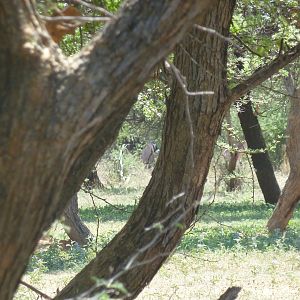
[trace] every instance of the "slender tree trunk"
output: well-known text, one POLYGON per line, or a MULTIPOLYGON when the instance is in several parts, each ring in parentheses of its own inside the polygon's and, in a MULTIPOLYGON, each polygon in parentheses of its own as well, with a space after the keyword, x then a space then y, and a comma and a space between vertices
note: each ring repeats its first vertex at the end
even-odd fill
POLYGON ((82 221, 79 215, 78 206, 78 198, 76 193, 72 198, 70 202, 64 211, 64 216, 63 214, 64 219, 63 222, 67 227, 66 232, 69 237, 71 240, 76 242, 81 246, 83 246, 87 244, 92 236, 91 232, 90 231, 87 227, 82 221))
MULTIPOLYGON (((266 145, 260 125, 257 116, 254 114, 252 104, 250 97, 250 91, 243 97, 242 101, 239 101, 239 110, 238 115, 248 148, 254 152, 250 154, 258 181, 260 187, 264 197, 266 203, 272 204, 276 204, 280 195, 280 190, 267 149, 266 150, 266 145), (264 151, 259 153, 255 153, 255 151, 264 151)), ((243 55, 242 51, 235 51, 235 55, 238 59, 237 67, 240 71, 244 69, 244 63, 242 59, 243 55)))
POLYGON ((274 173, 273 167, 267 150, 266 149, 266 145, 259 122, 257 116, 253 113, 252 103, 249 99, 246 103, 241 103, 240 108, 238 115, 240 123, 249 149, 254 151, 259 150, 263 150, 263 152, 257 153, 251 153, 251 157, 257 178, 266 203, 272 204, 276 204, 280 195, 280 189, 274 173))
MULTIPOLYGON (((293 85, 293 91, 290 98, 291 105, 288 120, 288 125, 287 132, 288 136, 287 143, 287 154, 290 166, 290 173, 276 207, 271 217, 268 222, 267 226, 270 231, 273 231, 277 229, 281 231, 285 230, 288 223, 292 216, 294 209, 299 201, 300 197, 300 89, 296 89, 293 85)), ((290 81, 290 87, 292 84, 290 81)))
MULTIPOLYGON (((167 102, 167 112, 161 151, 150 182, 143 195, 138 206, 121 232, 99 253, 95 259, 64 288, 56 299, 70 298, 91 289, 88 294, 94 294, 104 287, 95 287, 94 277, 122 282, 130 295, 126 295, 125 299, 132 299, 149 283, 160 267, 179 242, 185 230, 194 219, 202 194, 213 152, 215 142, 218 136, 225 112, 229 107, 226 90, 226 63, 227 51, 226 42, 215 35, 194 29, 176 49, 175 54, 175 64, 186 78, 189 90, 214 91, 214 95, 190 97, 186 103, 186 96, 180 84, 174 79, 170 98, 167 102), (211 76, 206 76, 209 69, 211 76), (191 126, 194 133, 191 137, 191 126), (189 111, 185 105, 189 104, 189 111), (191 124, 188 116, 190 112, 191 124)), ((223 0, 205 16, 205 21, 200 21, 200 24, 214 29, 227 37, 235 1, 223 0)))
MULTIPOLYGON (((228 174, 230 178, 226 182, 226 190, 230 192, 234 191, 241 187, 241 179, 235 175, 239 161, 241 157, 241 153, 238 151, 240 148, 241 148, 240 143, 238 143, 232 135, 230 131, 227 131, 227 140, 229 145, 231 149, 237 148, 238 150, 237 151, 233 151, 234 150, 229 151, 229 160, 225 158, 226 160, 226 164, 227 174, 228 174)), ((230 111, 229 109, 225 117, 227 123, 230 128, 232 128, 232 121, 230 111)))

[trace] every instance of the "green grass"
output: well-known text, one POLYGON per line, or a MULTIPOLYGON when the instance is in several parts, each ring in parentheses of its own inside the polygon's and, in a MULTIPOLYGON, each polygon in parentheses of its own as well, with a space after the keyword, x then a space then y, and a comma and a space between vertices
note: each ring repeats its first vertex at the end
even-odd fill
MULTIPOLYGON (((266 229, 266 223, 272 212, 273 206, 264 204, 259 193, 253 203, 250 190, 233 193, 218 193, 213 204, 209 204, 204 200, 199 210, 199 220, 192 229, 187 230, 180 244, 173 255, 161 269, 150 284, 137 299, 217 299, 226 288, 233 285, 238 285, 243 288, 238 299, 300 299, 300 214, 297 210, 284 236, 277 234, 269 235, 266 229)), ((58 244, 58 240, 64 237, 62 226, 56 224, 50 231, 54 239, 54 243, 48 248, 36 251, 27 270, 25 280, 36 286, 46 293, 53 296, 57 288, 62 288, 68 280, 95 256, 95 240, 88 246, 82 249, 73 245, 70 250, 66 251, 61 250, 58 244)), ((97 250, 105 246, 122 227, 134 209, 137 199, 141 196, 143 189, 126 184, 95 192, 98 196, 113 204, 113 207, 95 198, 96 209, 89 196, 81 192, 79 196, 80 212, 82 219, 94 234, 96 234, 98 217, 100 223, 97 250)), ((15 299, 36 299, 36 295, 25 288, 21 287, 15 299)))

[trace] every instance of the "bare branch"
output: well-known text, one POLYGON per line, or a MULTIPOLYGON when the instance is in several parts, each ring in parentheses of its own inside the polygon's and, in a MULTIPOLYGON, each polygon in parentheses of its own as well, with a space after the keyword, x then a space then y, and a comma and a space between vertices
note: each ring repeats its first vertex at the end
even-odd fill
POLYGON ((195 24, 194 27, 202 31, 210 33, 217 36, 218 37, 230 43, 232 43, 232 40, 230 38, 226 37, 215 30, 207 27, 201 26, 197 24, 195 24))
POLYGON ((54 298, 52 298, 39 290, 33 286, 21 280, 20 279, 20 284, 24 285, 24 286, 33 291, 37 294, 43 298, 48 300, 52 300, 54 298))
POLYGON ((87 1, 77 0, 72 0, 68 1, 76 4, 79 4, 83 6, 87 7, 93 10, 96 10, 102 13, 107 16, 112 17, 110 18, 115 18, 115 16, 111 13, 105 9, 101 7, 95 5, 91 3, 85 2, 87 1))
POLYGON ((230 91, 229 96, 230 101, 233 102, 239 99, 243 96, 248 92, 256 87, 276 73, 285 66, 293 61, 300 56, 300 42, 297 45, 289 50, 285 53, 280 55, 275 59, 271 62, 263 67, 257 69, 250 77, 239 84, 230 91))

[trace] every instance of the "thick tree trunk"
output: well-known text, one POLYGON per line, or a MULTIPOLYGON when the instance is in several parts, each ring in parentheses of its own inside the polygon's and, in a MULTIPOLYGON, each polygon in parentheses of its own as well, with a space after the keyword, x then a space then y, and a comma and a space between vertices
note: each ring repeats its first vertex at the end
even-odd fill
POLYGON ((292 216, 294 209, 299 201, 300 199, 300 89, 296 89, 294 86, 294 91, 290 99, 291 105, 288 120, 288 125, 287 132, 288 136, 287 143, 287 154, 290 166, 290 173, 276 207, 271 217, 268 222, 267 226, 269 231, 273 231, 277 230, 284 231, 288 223, 292 216))
POLYGON ((251 157, 257 178, 266 203, 272 204, 276 204, 280 195, 280 189, 274 173, 273 167, 268 153, 262 132, 257 116, 253 113, 252 103, 250 100, 245 103, 241 103, 240 108, 238 115, 240 123, 249 149, 254 151, 258 150, 262 150, 265 152, 255 153, 251 153, 251 157))
POLYGON ((117 16, 108 23, 103 32, 76 56, 69 58, 64 57, 50 38, 34 12, 33 1, 29 0, 0 1, 0 106, 0 282, 0 299, 8 300, 12 298, 25 267, 42 233, 63 211, 66 204, 78 190, 84 179, 108 146, 113 142, 121 125, 133 103, 136 95, 157 63, 170 52, 194 21, 200 12, 204 12, 209 5, 213 5, 214 1, 169 0, 165 1, 155 0, 129 1, 117 16))
MULTIPOLYGON (((56 299, 71 298, 90 289, 89 295, 104 289, 104 287, 96 287, 93 277, 114 281, 119 281, 123 283, 129 294, 124 297, 131 300, 149 283, 160 267, 179 242, 185 230, 193 221, 199 205, 213 152, 215 142, 217 138, 224 115, 229 106, 226 91, 226 64, 227 48, 224 40, 214 35, 194 29, 176 49, 175 54, 175 64, 186 78, 189 90, 214 91, 214 95, 188 97, 189 111, 186 107, 186 97, 180 84, 174 79, 171 95, 167 102, 167 112, 161 151, 150 182, 143 195, 138 206, 125 226, 117 236, 98 254, 96 258, 64 288, 56 299), (191 125, 195 134, 191 137, 191 125), (188 122, 190 112, 192 123, 188 122), (211 76, 206 75, 209 69, 211 76)), ((222 0, 205 18, 200 24, 214 29, 227 37, 235 1, 222 0)))
POLYGON ((86 178, 83 184, 85 185, 83 186, 89 190, 95 189, 99 189, 104 188, 104 186, 102 182, 100 180, 99 176, 98 176, 96 168, 94 167, 90 172, 86 178))
MULTIPOLYGON (((237 150, 242 150, 241 143, 237 142, 230 131, 227 130, 227 140, 229 145, 231 149, 238 149, 235 151, 231 150, 230 152, 229 150, 229 158, 228 160, 226 156, 225 158, 226 162, 227 175, 229 175, 229 180, 226 180, 226 190, 230 192, 234 191, 240 188, 241 186, 241 178, 237 177, 236 175, 237 167, 241 158, 241 154, 242 153, 237 150)), ((232 128, 232 121, 230 111, 229 109, 225 117, 227 123, 230 128, 232 128)))
MULTIPOLYGON (((199 15, 206 14, 206 9, 217 3, 226 5, 227 1, 205 0, 129 0, 117 16, 112 19, 95 39, 77 55, 69 58, 64 57, 42 26, 34 10, 32 0, 0 1, 0 121, 0 299, 11 300, 20 278, 33 251, 42 233, 62 212, 67 203, 79 189, 85 177, 115 138, 122 123, 134 102, 136 94, 140 91, 155 65, 170 52, 199 15)), ((153 231, 145 233, 143 228, 169 214, 171 208, 178 204, 178 200, 169 204, 166 211, 166 203, 179 191, 186 191, 183 202, 187 210, 183 222, 188 225, 194 215, 194 203, 201 195, 214 141, 225 110, 225 106, 217 110, 218 104, 225 102, 223 87, 226 77, 223 60, 226 55, 221 40, 215 40, 214 52, 205 47, 201 61, 208 72, 202 74, 201 81, 194 77, 190 79, 198 84, 191 89, 213 89, 217 94, 213 97, 203 96, 196 97, 191 107, 195 120, 201 116, 201 121, 195 125, 206 141, 194 147, 195 166, 200 170, 191 171, 190 160, 187 161, 190 127, 186 125, 181 141, 175 130, 182 130, 180 120, 187 120, 182 101, 174 112, 179 116, 173 131, 167 123, 167 134, 172 132, 174 141, 166 143, 160 164, 155 174, 161 181, 152 180, 144 196, 151 195, 153 201, 141 201, 141 209, 136 211, 125 228, 94 262, 108 272, 111 261, 115 273, 123 267, 117 264, 124 262, 129 255, 155 235, 153 231), (174 169, 167 158, 173 153, 179 164, 174 169), (122 238, 129 228, 135 237, 128 240, 122 238), (213 70, 217 64, 219 70, 213 70), (211 70, 216 72, 213 78, 211 70), (198 156, 203 156, 203 162, 198 156)), ((237 99, 300 55, 300 44, 281 54, 271 63, 260 69, 230 92, 228 102, 237 99)), ((176 229, 157 238, 158 246, 149 247, 141 256, 154 259, 151 255, 164 250, 168 251, 174 248, 183 231, 176 229)), ((149 270, 149 275, 141 277, 141 287, 152 278, 162 261, 158 259, 155 263, 146 266, 142 274, 149 270)), ((224 23, 229 14, 224 10, 215 22, 219 24, 224 23)), ((213 36, 203 35, 201 46, 209 45, 213 36)), ((193 77, 199 66, 194 65, 190 68, 193 77)), ((216 30, 226 34, 226 29, 216 26, 216 30)), ((131 289, 140 283, 135 279, 131 289)), ((92 283, 88 274, 87 285, 92 283)), ((195 46, 200 44, 198 40, 194 40, 195 46)), ((92 274, 91 266, 86 268, 92 274)), ((176 105, 179 100, 168 106, 176 105)))
POLYGON ((76 193, 72 198, 70 202, 64 211, 63 218, 63 222, 67 227, 66 232, 67 234, 71 240, 76 242, 81 246, 83 246, 87 244, 92 236, 91 232, 89 230, 86 226, 82 221, 79 215, 78 206, 78 198, 76 193))

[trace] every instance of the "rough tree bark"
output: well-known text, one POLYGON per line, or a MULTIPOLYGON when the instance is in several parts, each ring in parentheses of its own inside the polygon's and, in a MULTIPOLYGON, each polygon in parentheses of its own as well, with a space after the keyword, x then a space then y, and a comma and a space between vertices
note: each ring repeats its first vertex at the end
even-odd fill
MULTIPOLYGON (((139 205, 125 226, 105 248, 63 289, 56 299, 62 299, 80 294, 90 288, 89 293, 95 293, 104 287, 96 288, 92 277, 117 280, 122 282, 130 293, 126 299, 133 299, 150 281, 181 239, 184 230, 192 221, 197 211, 197 206, 200 201, 215 141, 219 132, 224 115, 229 108, 231 103, 237 100, 294 60, 300 55, 300 44, 285 53, 280 55, 273 61, 253 73, 250 77, 228 92, 227 99, 223 98, 226 94, 226 77, 224 64, 220 61, 226 51, 225 42, 220 49, 220 41, 214 36, 203 34, 199 37, 193 32, 190 43, 186 39, 181 47, 177 48, 175 62, 187 79, 189 90, 212 90, 216 91, 215 95, 210 97, 205 96, 189 99, 193 123, 194 138, 194 168, 192 168, 189 149, 191 133, 184 102, 185 95, 176 81, 173 87, 171 97, 167 102, 167 114, 161 151, 150 182, 144 193, 139 205), (157 227, 158 222, 166 229, 159 233, 157 227), (127 270, 128 265, 135 256, 134 265, 127 270), (185 192, 184 196, 174 199, 181 191, 185 192), (183 227, 175 225, 182 223, 183 227), (153 227, 153 230, 144 230, 153 227), (196 64, 197 60, 202 64, 196 64), (213 45, 212 50, 208 48, 213 45)), ((225 27, 218 29, 228 16, 228 7, 228 2, 221 0, 218 7, 223 5, 222 12, 216 12, 216 8, 208 14, 206 21, 214 28, 222 33, 226 31, 225 27)))
POLYGON ((101 34, 77 55, 71 58, 64 57, 49 36, 35 13, 32 0, 0 0, 0 9, 0 172, 0 299, 11 300, 30 256, 44 229, 61 214, 66 204, 78 190, 83 180, 99 158, 115 138, 122 122, 133 104, 136 94, 142 87, 154 66, 175 46, 200 13, 204 13, 206 8, 215 2, 207 0, 194 1, 180 0, 155 0, 129 1, 123 8, 117 17, 112 19, 101 34))
MULTIPOLYGON (((227 52, 226 41, 215 35, 194 29, 175 50, 175 65, 186 78, 188 85, 188 90, 214 91, 214 95, 188 97, 189 112, 186 107, 186 96, 180 84, 174 78, 170 97, 167 101, 167 112, 161 151, 150 182, 141 199, 138 206, 123 229, 115 237, 60 293, 55 299, 71 298, 90 289, 88 296, 100 291, 104 287, 96 287, 93 278, 114 279, 122 282, 129 293, 125 298, 132 299, 147 285, 176 246, 186 229, 194 219, 202 193, 213 151, 214 145, 219 133, 224 114, 228 107, 226 83, 226 66, 227 52), (136 258, 130 267, 127 266, 136 253, 136 258), (165 229, 159 229, 157 222, 165 229), (193 123, 189 123, 189 113, 193 123), (191 125, 194 129, 191 137, 191 125), (208 69, 211 75, 207 76, 208 69)), ((227 0, 222 0, 206 14, 205 18, 197 21, 202 25, 214 29, 227 37, 235 1, 227 0)))
MULTIPOLYGON (((41 234, 63 211, 66 204, 77 191, 89 171, 115 138, 122 122, 133 104, 136 94, 141 88, 154 67, 173 48, 197 17, 201 18, 208 8, 217 2, 210 0, 195 1, 183 0, 134 0, 127 2, 117 17, 112 19, 101 34, 77 55, 71 58, 64 57, 41 25, 32 7, 33 0, 0 0, 0 196, 0 299, 11 299, 30 256, 41 234)), ((197 139, 194 152, 196 170, 191 168, 191 160, 187 158, 190 133, 181 93, 175 101, 169 101, 169 109, 175 118, 175 124, 169 116, 166 125, 167 134, 172 134, 165 142, 155 175, 162 181, 152 179, 145 193, 140 206, 134 213, 129 222, 113 241, 82 273, 87 275, 85 288, 82 281, 79 289, 86 289, 91 283, 88 274, 96 274, 98 266, 103 267, 105 272, 121 270, 127 258, 140 247, 153 240, 155 229, 145 233, 144 228, 168 216, 164 224, 169 229, 159 236, 155 245, 139 256, 139 260, 148 258, 153 262, 140 267, 141 272, 131 272, 125 282, 132 280, 134 289, 136 285, 144 286, 152 277, 164 260, 154 260, 158 256, 167 256, 182 236, 183 230, 168 225, 182 212, 174 210, 182 207, 185 211, 183 223, 188 225, 194 217, 196 200, 200 199, 215 139, 228 102, 236 100, 298 56, 300 51, 300 45, 290 49, 268 65, 260 69, 230 92, 226 102, 223 98, 226 93, 223 88, 226 73, 221 60, 227 53, 220 45, 225 42, 204 33, 200 40, 207 62, 203 56, 204 69, 218 68, 215 76, 201 73, 201 85, 191 85, 191 89, 213 89, 217 93, 212 97, 196 97, 190 104, 195 127, 207 141, 197 139), (175 200, 166 207, 166 202, 180 191, 185 191, 185 196, 175 200), (172 154, 179 163, 174 166, 163 159, 172 154), (213 50, 205 48, 214 39, 213 50), (147 199, 151 198, 153 202, 148 203, 147 199), (131 238, 126 240, 129 231, 131 238), (181 127, 181 119, 185 125, 181 127)), ((216 30, 226 34, 226 27, 217 27, 229 17, 225 8, 216 21, 216 30)), ((192 65, 192 81, 198 83, 197 66, 192 65)), ((182 54, 177 59, 177 64, 181 66, 180 59, 189 59, 182 54)), ((217 1, 219 6, 229 4, 223 1, 217 1)))
POLYGON ((300 133, 300 90, 298 87, 298 90, 289 76, 287 83, 288 90, 291 96, 290 101, 291 105, 288 119, 287 136, 288 134, 287 143, 287 155, 290 166, 290 172, 275 209, 267 225, 269 231, 273 231, 277 230, 284 231, 286 228, 296 206, 300 199, 300 133))
POLYGON ((277 181, 271 161, 267 150, 266 149, 266 145, 259 122, 257 117, 254 113, 251 100, 240 103, 238 115, 243 132, 249 149, 254 151, 250 154, 251 157, 259 185, 264 196, 265 202, 271 204, 276 204, 280 195, 280 188, 277 181), (257 153, 254 152, 258 150, 263 150, 263 152, 257 153))

